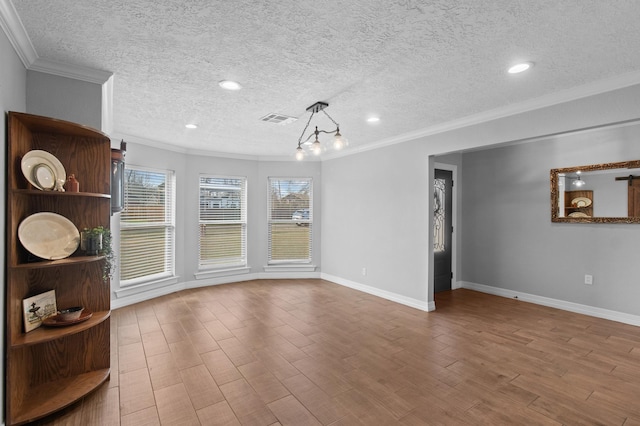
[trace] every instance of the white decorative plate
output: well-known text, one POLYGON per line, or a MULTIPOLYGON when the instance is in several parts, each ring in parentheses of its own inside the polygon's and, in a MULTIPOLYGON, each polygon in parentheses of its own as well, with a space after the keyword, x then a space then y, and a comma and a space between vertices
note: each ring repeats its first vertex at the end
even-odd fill
POLYGON ((587 207, 591 205, 592 203, 591 199, 590 199, 586 197, 577 197, 571 200, 571 202, 572 206, 581 207, 587 207))
POLYGON ((575 217, 580 218, 591 217, 589 216, 583 212, 573 212, 568 215, 570 217, 575 217))
POLYGON ((79 231, 73 223, 63 216, 49 212, 43 212, 31 215, 24 219, 20 224, 18 228, 18 236, 20 241, 29 252, 41 258, 51 260, 66 258, 75 252, 78 247, 80 240, 79 231))
POLYGON ((54 188, 56 181, 56 176, 54 171, 46 164, 40 163, 33 167, 33 178, 36 183, 43 189, 50 190, 54 188))
POLYGON ((48 189, 54 189, 57 180, 66 181, 66 172, 64 167, 58 159, 47 151, 39 150, 33 150, 26 153, 22 159, 21 164, 21 168, 24 175, 31 184, 41 190, 48 189), (54 176, 48 176, 50 171, 54 176))

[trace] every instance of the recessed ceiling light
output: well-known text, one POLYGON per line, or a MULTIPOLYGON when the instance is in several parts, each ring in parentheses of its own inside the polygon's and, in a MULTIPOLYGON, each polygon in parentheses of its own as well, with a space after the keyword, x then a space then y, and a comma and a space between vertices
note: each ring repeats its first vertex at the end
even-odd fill
POLYGON ((380 118, 378 117, 371 117, 367 119, 367 122, 372 123, 376 123, 380 121, 380 118))
POLYGON ((195 124, 186 124, 185 127, 189 129, 196 129, 198 126, 195 124))
POLYGON ((224 80, 219 82, 220 87, 221 87, 227 90, 239 90, 243 87, 237 82, 228 80, 224 80))
POLYGON ((514 65, 508 69, 508 73, 514 74, 523 72, 529 69, 533 66, 533 62, 523 62, 525 63, 521 63, 514 65))

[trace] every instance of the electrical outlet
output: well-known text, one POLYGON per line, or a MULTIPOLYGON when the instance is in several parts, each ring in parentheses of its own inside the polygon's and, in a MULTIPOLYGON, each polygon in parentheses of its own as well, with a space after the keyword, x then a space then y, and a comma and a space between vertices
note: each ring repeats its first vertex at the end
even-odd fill
POLYGON ((367 275, 367 271, 366 267, 363 267, 362 270, 362 275, 365 276, 367 275))
POLYGON ((593 283, 593 277, 594 276, 586 274, 584 278, 584 284, 588 285, 592 285, 593 283))

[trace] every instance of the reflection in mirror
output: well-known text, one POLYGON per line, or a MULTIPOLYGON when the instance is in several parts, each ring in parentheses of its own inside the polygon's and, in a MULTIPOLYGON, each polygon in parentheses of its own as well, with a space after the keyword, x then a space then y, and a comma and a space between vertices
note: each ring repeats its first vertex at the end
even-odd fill
POLYGON ((572 167, 551 170, 551 214, 553 222, 604 223, 640 223, 640 160, 632 161, 572 167))

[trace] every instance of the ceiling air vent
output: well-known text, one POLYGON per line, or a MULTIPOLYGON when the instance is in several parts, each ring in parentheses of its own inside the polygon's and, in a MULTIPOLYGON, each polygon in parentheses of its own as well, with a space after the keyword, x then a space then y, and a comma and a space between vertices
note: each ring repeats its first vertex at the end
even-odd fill
POLYGON ((297 119, 298 118, 289 116, 282 114, 275 113, 271 113, 259 119, 265 122, 268 122, 283 125, 291 123, 297 120, 297 119))

